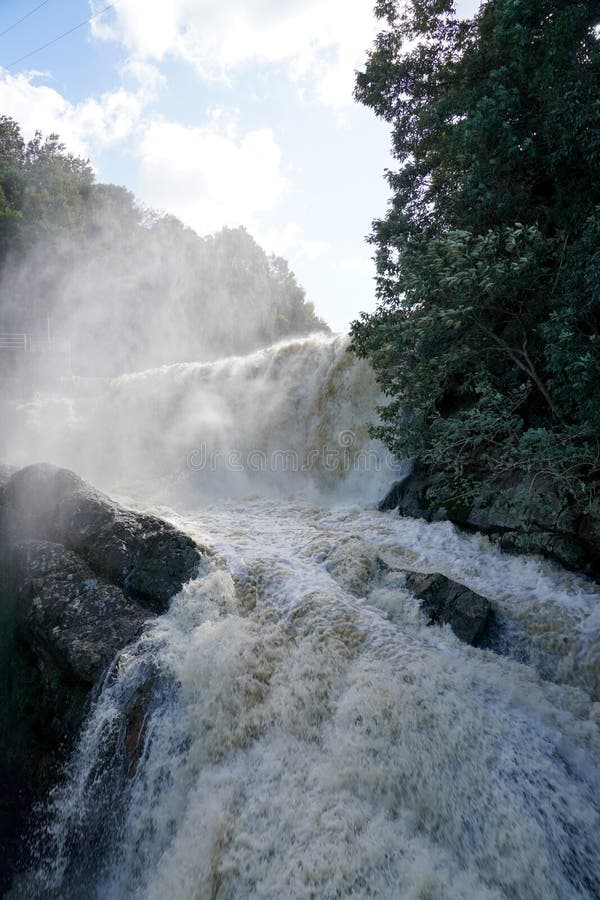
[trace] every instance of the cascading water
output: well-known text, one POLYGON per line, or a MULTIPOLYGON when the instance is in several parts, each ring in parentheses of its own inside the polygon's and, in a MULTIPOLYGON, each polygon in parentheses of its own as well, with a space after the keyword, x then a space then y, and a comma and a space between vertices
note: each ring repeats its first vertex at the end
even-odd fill
POLYGON ((22 463, 30 462, 31 446, 43 460, 71 467, 93 481, 114 489, 115 483, 134 484, 145 496, 165 485, 171 497, 177 481, 185 495, 246 496, 250 490, 279 495, 295 488, 320 496, 324 490, 334 494, 339 486, 343 496, 362 491, 372 496, 389 484, 394 466, 382 447, 369 439, 367 423, 373 420, 375 407, 382 399, 369 366, 346 351, 347 338, 316 335, 309 338, 286 342, 245 357, 233 357, 211 363, 177 364, 108 380, 72 379, 63 381, 54 393, 45 392, 4 411, 3 457, 22 463))
POLYGON ((211 570, 188 584, 164 614, 121 654, 104 680, 61 785, 54 791, 39 834, 39 863, 14 888, 13 897, 201 900, 364 897, 415 900, 494 898, 557 900, 600 896, 599 703, 600 592, 593 583, 538 559, 504 555, 480 536, 459 534, 447 523, 428 524, 378 512, 366 503, 391 476, 384 452, 361 430, 379 397, 368 368, 347 355, 340 339, 313 338, 217 364, 168 367, 85 389, 79 384, 67 400, 42 398, 19 411, 19 428, 48 428, 48 411, 69 407, 68 440, 47 439, 55 461, 99 473, 98 462, 111 447, 118 481, 130 487, 128 501, 151 508, 217 550, 211 570), (499 626, 488 650, 462 644, 448 628, 426 627, 417 602, 405 588, 404 571, 441 571, 491 599, 499 626), (287 467, 273 463, 286 451, 287 467))

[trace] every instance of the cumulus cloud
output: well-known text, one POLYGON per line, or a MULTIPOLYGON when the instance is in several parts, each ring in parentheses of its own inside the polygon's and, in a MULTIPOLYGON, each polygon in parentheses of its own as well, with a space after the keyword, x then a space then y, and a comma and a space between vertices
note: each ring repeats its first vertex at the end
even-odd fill
POLYGON ((140 194, 150 206, 175 214, 189 225, 202 233, 213 231, 225 225, 258 228, 258 216, 273 209, 285 192, 287 184, 281 170, 281 151, 270 129, 262 128, 239 133, 235 114, 218 109, 211 110, 203 127, 191 127, 161 118, 147 108, 162 77, 154 67, 140 61, 125 65, 122 75, 137 82, 137 90, 120 89, 72 104, 57 90, 45 83, 39 83, 40 73, 12 75, 0 70, 0 109, 19 123, 24 137, 29 140, 37 129, 46 134, 57 133, 70 152, 94 159, 103 149, 125 145, 129 153, 139 164, 140 194))
POLYGON ((157 120, 149 123, 136 151, 140 161, 141 193, 150 205, 171 212, 202 234, 213 231, 224 225, 256 227, 257 216, 274 208, 285 192, 286 182, 281 170, 281 152, 270 129, 256 129, 239 136, 235 122, 215 111, 205 127, 187 127, 179 123, 157 120))
MULTIPOLYGON (((168 3, 149 3, 145 0, 119 0, 111 21, 103 17, 93 22, 93 30, 97 37, 122 41, 135 59, 162 61, 168 54, 192 64, 201 76, 208 79, 225 79, 235 70, 248 63, 285 63, 289 74, 305 92, 328 104, 337 106, 351 103, 355 68, 361 64, 377 28, 372 12, 373 0, 352 0, 352 14, 348 15, 348 0, 227 0, 172 0, 168 3)), ((100 8, 103 0, 93 0, 92 7, 100 8)))
POLYGON ((150 99, 154 99, 158 92, 166 83, 166 79, 157 66, 139 59, 129 59, 123 65, 120 70, 120 74, 123 80, 130 80, 137 84, 139 90, 150 99))
POLYGON ((38 83, 42 74, 33 72, 14 76, 0 70, 0 107, 3 113, 18 121, 25 137, 30 138, 37 129, 45 134, 58 133, 70 151, 83 156, 89 156, 92 150, 102 149, 122 142, 132 135, 139 124, 144 110, 150 98, 146 88, 131 92, 123 88, 102 94, 99 98, 89 98, 79 103, 71 103, 56 90, 45 83, 38 83))

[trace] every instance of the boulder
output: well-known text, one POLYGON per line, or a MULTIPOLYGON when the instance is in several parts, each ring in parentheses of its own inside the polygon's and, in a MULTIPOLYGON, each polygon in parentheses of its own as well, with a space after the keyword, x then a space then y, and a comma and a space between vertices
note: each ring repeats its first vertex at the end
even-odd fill
POLYGON ((24 786, 23 793, 35 797, 47 790, 62 754, 76 735, 86 709, 90 690, 122 648, 139 634, 144 624, 154 613, 92 571, 77 555, 60 545, 44 541, 30 540, 14 545, 5 571, 2 611, 2 680, 0 684, 0 722, 3 730, 0 739, 0 772, 7 771, 24 786))
POLYGON ((122 648, 136 637, 146 620, 167 607, 169 601, 194 574, 207 551, 201 551, 190 538, 163 520, 123 508, 67 470, 47 465, 33 465, 11 475, 3 488, 0 512, 0 560, 3 577, 0 583, 0 660, 6 676, 0 680, 1 703, 19 719, 19 706, 31 707, 31 734, 43 730, 54 747, 76 732, 89 691, 122 648))
POLYGON ((10 543, 31 538, 61 544, 78 554, 93 570, 158 611, 166 610, 170 599, 192 576, 201 558, 201 553, 192 539, 157 517, 125 509, 84 481, 71 471, 46 464, 35 464, 20 470, 11 476, 4 487, 2 505, 0 509, 0 539, 10 543))
MULTIPOLYGON (((168 607, 169 601, 196 572, 210 554, 168 523, 156 517, 125 509, 69 471, 41 463, 18 471, 0 467, 0 893, 7 889, 13 873, 28 862, 22 855, 24 833, 29 829, 36 805, 49 792, 81 726, 93 689, 121 649, 137 637, 147 620, 168 607)), ((126 738, 133 766, 143 738, 144 716, 135 706, 126 738)))
POLYGON ((483 638, 491 619, 492 609, 490 601, 466 587, 440 574, 427 574, 409 573, 406 578, 406 586, 421 602, 421 608, 428 618, 428 624, 449 624, 455 634, 464 642, 475 645, 483 638))
POLYGON ((388 511, 394 509, 398 509, 401 515, 417 518, 422 518, 429 521, 435 516, 427 498, 427 490, 430 485, 430 479, 420 466, 415 465, 412 471, 394 483, 383 499, 379 503, 377 508, 381 511, 388 511))
POLYGON ((152 613, 117 587, 94 572, 74 553, 61 545, 45 541, 29 540, 13 546, 13 577, 16 590, 16 621, 20 637, 37 660, 43 661, 46 674, 56 672, 72 681, 93 685, 121 648, 135 637, 152 613))

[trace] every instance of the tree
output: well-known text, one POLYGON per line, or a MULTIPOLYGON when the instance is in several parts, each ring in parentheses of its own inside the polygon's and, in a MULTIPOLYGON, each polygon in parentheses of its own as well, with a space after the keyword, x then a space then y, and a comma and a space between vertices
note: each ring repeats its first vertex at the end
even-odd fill
POLYGON ((451 0, 379 0, 375 11, 387 26, 378 36, 364 71, 357 75, 356 97, 392 125, 393 153, 400 166, 387 175, 393 196, 386 217, 375 222, 370 240, 376 249, 378 309, 352 325, 352 346, 358 354, 369 357, 389 400, 376 433, 400 456, 420 456, 438 476, 440 500, 471 496, 495 473, 517 469, 550 475, 582 508, 592 502, 599 474, 600 372, 597 336, 600 324, 598 235, 600 231, 600 92, 599 1, 565 3, 554 0, 487 0, 473 19, 457 20, 451 0))
POLYGON ((289 335, 301 335, 317 330, 329 333, 329 328, 324 321, 316 316, 313 304, 306 300, 305 291, 298 283, 286 260, 278 255, 271 255, 268 260, 268 267, 270 287, 270 304, 275 313, 272 325, 273 337, 277 339, 289 335))
POLYGON ((23 190, 21 172, 24 160, 25 145, 18 126, 16 122, 7 116, 0 116, 0 259, 6 255, 19 229, 22 217, 20 210, 20 203, 23 190))
POLYGON ((141 207, 124 187, 97 183, 88 161, 69 153, 56 134, 45 137, 39 132, 26 144, 15 120, 0 116, 0 330, 41 334, 50 315, 56 333, 73 342, 73 363, 77 373, 106 374, 174 362, 214 358, 219 355, 248 352, 286 336, 305 334, 324 328, 284 260, 269 257, 243 228, 227 229, 204 239, 171 216, 141 207))

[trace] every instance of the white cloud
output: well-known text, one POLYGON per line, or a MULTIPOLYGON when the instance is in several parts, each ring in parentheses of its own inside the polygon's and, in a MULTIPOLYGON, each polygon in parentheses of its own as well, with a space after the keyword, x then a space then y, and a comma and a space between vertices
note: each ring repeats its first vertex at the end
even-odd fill
POLYGON ((23 135, 28 140, 37 129, 46 134, 57 132, 70 151, 87 157, 94 150, 105 148, 124 141, 133 134, 141 119, 143 111, 150 98, 146 90, 128 91, 122 88, 102 94, 98 99, 90 98, 75 104, 69 102, 59 92, 45 84, 35 84, 41 73, 34 72, 13 76, 0 70, 0 107, 5 115, 11 116, 20 124, 23 135))
POLYGON ((166 80, 157 66, 139 59, 130 59, 120 68, 120 75, 124 80, 131 79, 149 99, 154 99, 159 89, 166 84, 166 80))
MULTIPOLYGON (((139 83, 136 92, 123 88, 73 104, 51 86, 35 83, 40 73, 13 75, 0 71, 0 109, 18 122, 26 140, 38 129, 44 134, 57 133, 71 152, 94 160, 103 149, 118 145, 125 146, 139 162, 140 194, 149 205, 172 213, 202 233, 213 231, 225 225, 258 228, 260 215, 273 209, 285 192, 287 183, 281 171, 281 151, 270 129, 261 128, 239 135, 235 115, 218 108, 209 112, 207 124, 202 127, 189 127, 154 116, 146 109, 160 80, 160 75, 153 66, 138 61, 127 65, 122 73, 139 83)), ((316 243, 304 240, 306 253, 315 252, 316 243)))
POLYGON ((254 229, 259 215, 275 207, 286 190, 286 182, 281 172, 281 152, 270 129, 260 129, 238 136, 235 125, 216 111, 205 127, 190 127, 162 120, 154 120, 146 129, 137 151, 140 163, 142 197, 152 206, 170 212, 201 233, 211 232, 225 225, 245 225, 254 229))
MULTIPOLYGON (((103 17, 93 22, 93 31, 97 37, 118 40, 125 44, 134 58, 159 61, 170 55, 191 63, 202 76, 208 79, 226 78, 230 73, 247 63, 286 63, 291 77, 323 102, 336 106, 351 103, 355 68, 361 65, 377 28, 372 11, 373 0, 350 0, 353 9, 349 12, 349 0, 227 0, 171 0, 167 2, 149 2, 145 0, 119 0, 111 22, 103 17)), ((93 0, 92 6, 99 9, 103 0, 93 0)))
POLYGON ((289 222, 282 228, 258 233, 257 237, 262 246, 270 252, 284 256, 293 250, 299 256, 311 260, 317 259, 330 249, 330 244, 325 241, 307 238, 301 226, 295 222, 289 222))

